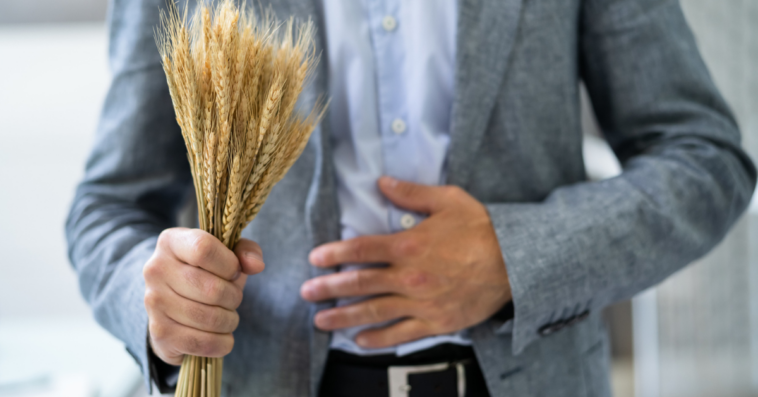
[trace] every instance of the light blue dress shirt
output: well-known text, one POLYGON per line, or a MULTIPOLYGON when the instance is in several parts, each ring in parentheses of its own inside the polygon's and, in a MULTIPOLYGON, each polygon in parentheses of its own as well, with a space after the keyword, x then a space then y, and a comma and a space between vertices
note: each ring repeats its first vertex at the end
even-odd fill
MULTIPOLYGON (((411 228, 423 220, 424 215, 410 212, 392 205, 378 190, 377 181, 380 176, 387 175, 403 180, 429 185, 438 185, 444 181, 445 159, 449 143, 450 117, 454 91, 455 48, 457 9, 456 0, 324 0, 331 99, 330 112, 339 204, 341 209, 341 236, 343 240, 363 235, 389 234, 411 228)), ((431 337, 385 349, 361 349, 354 341, 355 336, 367 326, 334 331, 330 347, 356 354, 408 354, 442 343, 471 344, 465 332, 431 337)), ((341 271, 354 270, 368 265, 342 264, 341 271)), ((366 298, 338 299, 338 307, 366 298)))

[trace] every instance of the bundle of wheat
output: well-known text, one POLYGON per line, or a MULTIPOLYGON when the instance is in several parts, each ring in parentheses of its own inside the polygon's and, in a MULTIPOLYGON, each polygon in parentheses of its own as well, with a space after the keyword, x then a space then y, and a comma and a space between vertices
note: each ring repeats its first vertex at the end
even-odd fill
MULTIPOLYGON (((242 230, 258 213, 274 185, 282 178, 302 152, 312 131, 320 120, 326 106, 319 101, 309 115, 303 116, 294 111, 297 100, 317 61, 313 46, 314 28, 311 22, 296 24, 292 19, 280 24, 269 11, 260 18, 229 0, 223 0, 213 7, 202 1, 190 20, 186 8, 182 15, 173 4, 161 17, 161 26, 156 36, 178 123, 185 141, 198 204, 199 227, 220 239, 230 249, 238 242, 242 230)), ((218 396, 221 388, 222 359, 185 356, 181 369, 176 396, 218 396)))

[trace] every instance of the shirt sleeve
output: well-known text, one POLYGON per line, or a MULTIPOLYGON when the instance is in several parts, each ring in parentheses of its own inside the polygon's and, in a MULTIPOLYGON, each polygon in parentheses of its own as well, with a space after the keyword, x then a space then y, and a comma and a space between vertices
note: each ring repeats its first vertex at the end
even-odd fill
POLYGON ((191 188, 192 183, 182 138, 177 124, 153 33, 159 21, 159 9, 167 4, 162 0, 112 0, 108 15, 109 39, 109 56, 112 78, 102 111, 93 148, 86 165, 85 175, 76 192, 66 224, 69 257, 78 275, 81 292, 90 305, 99 324, 122 341, 141 367, 147 387, 150 391, 150 370, 147 340, 148 319, 144 305, 144 291, 143 266, 153 253, 159 232, 175 225, 177 212, 191 188))
POLYGON ((579 43, 580 70, 606 138, 624 167, 621 176, 601 181, 581 183, 555 189, 542 203, 494 203, 486 205, 495 227, 512 286, 514 309, 514 322, 503 326, 513 332, 513 350, 516 355, 532 342, 584 318, 591 312, 631 296, 657 283, 716 246, 749 203, 755 185, 756 169, 740 146, 740 134, 734 118, 709 76, 677 1, 659 0, 586 0, 582 6, 579 43))

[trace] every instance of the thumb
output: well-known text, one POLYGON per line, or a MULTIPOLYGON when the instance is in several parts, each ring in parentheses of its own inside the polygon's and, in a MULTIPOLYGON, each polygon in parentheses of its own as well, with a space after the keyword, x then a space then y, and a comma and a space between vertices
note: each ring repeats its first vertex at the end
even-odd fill
POLYGON ((443 203, 444 198, 443 191, 444 187, 423 185, 399 180, 386 176, 382 176, 379 180, 378 184, 381 191, 391 202, 399 207, 409 210, 422 213, 430 214, 441 211, 444 206, 443 203))
POLYGON ((263 260, 262 251, 261 247, 255 242, 251 240, 242 238, 235 247, 234 251, 239 261, 241 268, 241 272, 248 275, 252 275, 257 274, 263 271, 265 267, 263 260))

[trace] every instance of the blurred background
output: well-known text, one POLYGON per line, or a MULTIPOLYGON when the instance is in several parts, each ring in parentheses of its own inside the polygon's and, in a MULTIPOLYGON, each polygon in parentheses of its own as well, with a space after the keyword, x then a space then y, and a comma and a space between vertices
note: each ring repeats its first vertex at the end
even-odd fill
MULTIPOLYGON (((76 183, 80 179, 109 79, 107 60, 106 0, 0 0, 0 187, 0 310, 0 396, 146 396, 138 368, 120 343, 97 326, 81 296, 66 254, 63 225, 76 183)), ((758 201, 716 250, 659 285, 628 302, 621 302, 607 309, 605 315, 612 339, 614 391, 617 397, 737 397, 758 396, 758 245, 750 243, 758 241, 758 201)), ((735 112, 742 128, 744 146, 754 159, 758 154, 758 0, 682 0, 681 2, 712 75, 735 112)), ((588 173, 594 180, 615 176, 621 169, 598 132, 589 103, 584 97, 585 155, 588 173)))

